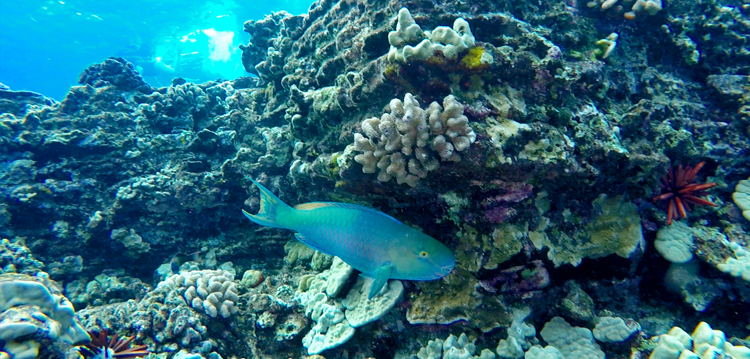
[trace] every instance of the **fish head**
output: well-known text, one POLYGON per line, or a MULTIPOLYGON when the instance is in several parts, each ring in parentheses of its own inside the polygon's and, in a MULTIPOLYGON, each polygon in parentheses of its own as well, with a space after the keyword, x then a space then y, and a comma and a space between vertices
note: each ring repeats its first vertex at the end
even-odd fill
POLYGON ((453 269, 455 265, 455 257, 452 251, 440 242, 433 238, 423 233, 414 231, 401 241, 405 245, 396 257, 392 261, 400 279, 413 280, 433 280, 441 278, 449 274, 453 269))

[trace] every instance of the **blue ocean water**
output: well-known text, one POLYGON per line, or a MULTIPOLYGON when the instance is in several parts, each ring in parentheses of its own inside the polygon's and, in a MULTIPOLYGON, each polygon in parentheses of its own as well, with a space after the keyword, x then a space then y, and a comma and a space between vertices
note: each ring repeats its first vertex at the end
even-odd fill
POLYGON ((243 21, 260 19, 274 11, 284 10, 294 14, 305 14, 312 0, 281 0, 239 3, 234 1, 211 2, 191 0, 110 0, 106 1, 86 0, 29 1, 0 1, 0 82, 16 90, 30 90, 61 101, 70 87, 76 84, 81 71, 93 63, 99 63, 111 56, 121 56, 137 65, 148 82, 155 86, 169 85, 171 77, 178 76, 197 82, 244 75, 237 46, 248 41, 248 35, 242 31, 243 21))

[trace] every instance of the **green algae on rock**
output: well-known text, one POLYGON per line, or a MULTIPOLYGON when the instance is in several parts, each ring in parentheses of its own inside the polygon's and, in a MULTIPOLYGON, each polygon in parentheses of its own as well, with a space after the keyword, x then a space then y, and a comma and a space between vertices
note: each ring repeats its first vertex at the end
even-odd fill
POLYGON ((558 266, 565 264, 579 265, 584 258, 596 258, 614 254, 626 258, 643 246, 643 238, 640 215, 636 206, 626 201, 620 196, 610 198, 603 194, 591 202, 596 214, 582 230, 571 235, 559 231, 538 236, 535 246, 550 247, 548 257, 558 266))
POLYGON ((476 292, 479 282, 473 275, 459 270, 438 282, 426 282, 418 284, 423 291, 415 297, 407 312, 407 320, 413 324, 449 324, 465 320, 466 324, 483 332, 488 332, 496 328, 509 325, 512 320, 512 315, 500 298, 492 296, 485 296, 476 292))

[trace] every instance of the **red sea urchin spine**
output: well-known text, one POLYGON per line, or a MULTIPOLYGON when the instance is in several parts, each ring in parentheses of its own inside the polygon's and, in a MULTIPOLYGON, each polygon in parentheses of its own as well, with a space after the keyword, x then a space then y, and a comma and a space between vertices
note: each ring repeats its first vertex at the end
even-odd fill
POLYGON ((675 215, 675 209, 676 205, 674 200, 670 200, 672 201, 669 201, 667 215, 667 224, 670 225, 672 224, 672 219, 675 215))
POLYGON ((683 217, 681 218, 686 218, 687 216, 687 212, 684 205, 681 200, 680 197, 674 197, 674 201, 678 210, 679 215, 683 217))
POLYGON ((718 184, 714 183, 694 183, 696 184, 691 184, 680 190, 677 192, 680 194, 691 192, 701 191, 707 189, 715 187, 718 184))
MULTIPOLYGON (((711 206, 715 207, 718 206, 714 203, 710 201, 690 195, 684 195, 683 198, 686 202, 689 202, 694 204, 711 206)), ((714 186, 717 184, 713 184, 714 186)))
POLYGON ((659 201, 668 199, 674 196, 675 194, 671 192, 669 192, 653 197, 652 200, 655 201, 659 201))
POLYGON ((670 167, 668 171, 667 175, 661 177, 662 194, 652 197, 652 201, 668 201, 667 216, 667 224, 671 226, 673 218, 687 218, 687 214, 690 209, 690 204, 696 205, 717 206, 713 202, 699 197, 703 195, 702 191, 716 186, 716 183, 692 183, 695 179, 699 170, 705 165, 705 162, 700 162, 695 167, 679 165, 676 167, 670 167))
POLYGON ((685 185, 689 184, 696 176, 698 171, 705 165, 705 161, 701 161, 701 162, 691 169, 690 166, 686 167, 685 181, 685 185))

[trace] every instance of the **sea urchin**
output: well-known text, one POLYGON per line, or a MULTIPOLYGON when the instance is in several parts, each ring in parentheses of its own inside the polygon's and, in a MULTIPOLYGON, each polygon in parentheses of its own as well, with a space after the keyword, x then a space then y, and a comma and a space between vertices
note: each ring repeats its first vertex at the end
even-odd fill
POLYGON ((667 175, 663 176, 661 180, 662 193, 652 198, 653 201, 668 201, 667 216, 667 224, 671 225, 673 218, 686 218, 691 204, 696 205, 717 206, 713 202, 699 197, 706 195, 703 191, 716 186, 716 183, 693 183, 698 172, 706 163, 700 162, 694 167, 680 165, 677 167, 671 167, 667 175))
POLYGON ((98 333, 89 332, 92 341, 79 349, 81 354, 84 358, 91 359, 109 358, 118 359, 134 359, 148 355, 149 351, 146 345, 131 346, 134 337, 119 338, 117 333, 109 340, 107 331, 105 330, 98 333))

